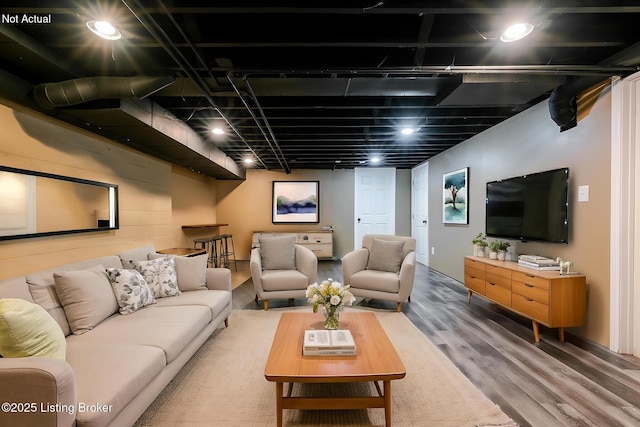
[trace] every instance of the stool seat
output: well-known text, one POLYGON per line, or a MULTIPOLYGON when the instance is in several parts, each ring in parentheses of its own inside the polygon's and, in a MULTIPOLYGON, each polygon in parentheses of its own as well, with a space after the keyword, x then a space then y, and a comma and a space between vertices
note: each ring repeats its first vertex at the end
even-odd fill
POLYGON ((205 249, 208 255, 207 264, 209 266, 216 266, 217 262, 217 253, 216 240, 219 236, 211 236, 198 238, 193 239, 194 244, 194 248, 198 248, 199 244, 201 249, 205 249))

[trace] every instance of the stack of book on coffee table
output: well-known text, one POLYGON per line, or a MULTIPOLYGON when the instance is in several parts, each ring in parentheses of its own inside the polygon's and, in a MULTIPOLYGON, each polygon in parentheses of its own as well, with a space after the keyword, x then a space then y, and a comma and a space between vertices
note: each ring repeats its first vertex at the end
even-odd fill
POLYGON ((305 330, 303 346, 303 356, 351 356, 356 355, 356 346, 352 335, 349 330, 305 330))
POLYGON ((520 255, 518 258, 518 264, 524 267, 539 270, 560 270, 559 263, 553 259, 540 256, 532 255, 520 255))

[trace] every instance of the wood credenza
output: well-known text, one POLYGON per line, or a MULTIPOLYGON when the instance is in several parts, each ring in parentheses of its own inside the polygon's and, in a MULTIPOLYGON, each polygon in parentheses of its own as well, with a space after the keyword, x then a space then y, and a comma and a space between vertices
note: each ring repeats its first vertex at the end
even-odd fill
POLYGON ((464 268, 465 274, 464 284, 468 291, 468 303, 474 293, 481 295, 491 301, 531 320, 535 341, 540 342, 538 323, 551 328, 559 328, 559 340, 564 342, 564 327, 583 326, 585 318, 586 296, 586 276, 577 274, 561 275, 556 271, 540 271, 519 266, 516 262, 491 260, 487 258, 466 256, 464 268))
POLYGON ((296 236, 296 243, 304 246, 308 248, 320 259, 333 259, 333 231, 329 230, 317 230, 319 231, 299 232, 274 232, 262 231, 254 232, 252 240, 252 248, 259 247, 259 236, 273 236, 290 235, 292 234, 296 236))

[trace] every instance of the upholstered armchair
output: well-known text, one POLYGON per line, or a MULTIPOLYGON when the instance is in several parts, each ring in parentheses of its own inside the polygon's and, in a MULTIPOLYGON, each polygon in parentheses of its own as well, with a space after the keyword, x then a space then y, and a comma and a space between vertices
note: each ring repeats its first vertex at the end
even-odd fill
POLYGON ((343 284, 350 284, 350 289, 354 296, 393 301, 397 303, 396 309, 400 313, 402 302, 409 300, 414 281, 416 262, 415 254, 416 242, 414 238, 402 236, 369 234, 363 237, 362 247, 347 254, 342 258, 343 284))
POLYGON ((295 235, 285 235, 272 237, 262 236, 258 239, 260 247, 252 249, 250 261, 250 269, 256 293, 256 301, 263 300, 264 310, 268 310, 269 299, 285 299, 302 298, 306 296, 306 290, 308 286, 316 281, 317 267, 317 258, 311 250, 303 246, 295 245, 295 235))

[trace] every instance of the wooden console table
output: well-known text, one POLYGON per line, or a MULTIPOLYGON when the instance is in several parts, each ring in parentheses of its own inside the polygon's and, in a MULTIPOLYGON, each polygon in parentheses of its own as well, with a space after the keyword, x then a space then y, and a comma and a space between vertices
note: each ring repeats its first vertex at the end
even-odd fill
POLYGON ((228 226, 228 224, 223 223, 215 224, 217 223, 212 223, 210 224, 202 224, 188 225, 184 225, 183 224, 182 229, 193 229, 212 228, 217 228, 223 226, 228 226))
POLYGON ((470 302, 472 294, 476 293, 493 302, 531 320, 536 343, 540 341, 538 324, 553 328, 559 328, 559 339, 564 343, 564 327, 583 326, 586 307, 586 276, 577 274, 561 275, 556 271, 540 271, 519 266, 515 261, 500 261, 479 257, 466 256, 464 266, 465 276, 464 283, 468 291, 468 302, 470 302))
POLYGON ((256 248, 259 247, 259 236, 268 236, 295 235, 296 239, 295 243, 307 247, 315 254, 318 259, 333 259, 333 231, 329 230, 316 230, 318 231, 296 232, 278 232, 260 231, 254 232, 252 240, 252 248, 256 248))

